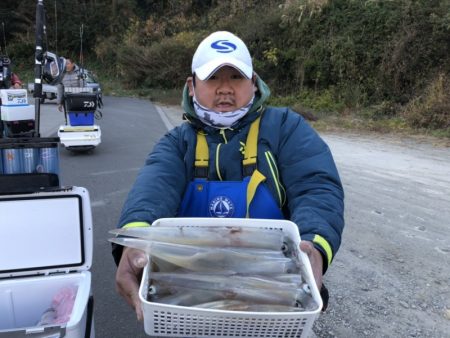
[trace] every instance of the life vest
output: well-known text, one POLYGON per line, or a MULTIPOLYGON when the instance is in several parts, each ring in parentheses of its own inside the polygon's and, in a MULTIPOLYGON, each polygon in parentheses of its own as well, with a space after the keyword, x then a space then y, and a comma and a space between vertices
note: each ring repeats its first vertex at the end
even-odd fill
POLYGON ((246 142, 243 163, 244 177, 242 181, 208 181, 209 151, 205 133, 198 131, 197 140, 195 158, 195 172, 193 181, 188 183, 177 217, 218 217, 280 219, 284 218, 280 208, 264 182, 266 178, 257 168, 257 152, 260 117, 258 117, 251 125, 246 142))

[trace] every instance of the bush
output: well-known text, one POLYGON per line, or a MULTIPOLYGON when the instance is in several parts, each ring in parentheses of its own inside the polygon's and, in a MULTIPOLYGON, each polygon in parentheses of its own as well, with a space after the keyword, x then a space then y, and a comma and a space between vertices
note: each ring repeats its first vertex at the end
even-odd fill
POLYGON ((308 111, 312 110, 320 115, 324 113, 330 113, 334 114, 344 112, 345 105, 337 99, 335 94, 332 89, 328 90, 324 90, 319 92, 315 92, 310 90, 304 90, 301 92, 294 95, 282 96, 274 96, 269 99, 269 105, 288 106, 299 112, 308 111))
MULTIPOLYGON (((448 75, 450 71, 450 2, 446 0, 417 1, 409 0, 370 0, 360 1, 338 0, 300 0, 278 1, 274 0, 186 1, 177 0, 159 1, 126 1, 112 2, 104 0, 75 2, 67 0, 61 0, 47 7, 47 36, 45 41, 51 51, 57 39, 59 55, 78 54, 80 47, 80 24, 84 23, 83 49, 84 55, 95 63, 85 61, 86 67, 96 66, 99 74, 114 84, 119 80, 124 87, 145 93, 154 88, 170 89, 182 87, 190 71, 192 55, 199 41, 214 30, 229 30, 240 36, 247 44, 253 56, 254 68, 269 85, 273 94, 272 102, 288 105, 302 111, 313 109, 315 114, 334 112, 364 111, 361 115, 381 124, 384 120, 401 118, 415 128, 449 128, 448 75), (63 19, 63 9, 74 14, 63 19)), ((6 36, 10 55, 19 74, 32 74, 34 55, 34 8, 24 4, 26 0, 5 1, 6 36), (21 16, 9 17, 9 7, 21 11, 21 16)))
MULTIPOLYGON (((417 89, 422 87, 423 79, 440 66, 450 64, 450 46, 447 39, 450 34, 450 3, 446 1, 411 1, 407 0, 391 1, 383 0, 361 1, 335 0, 331 1, 296 0, 290 2, 285 7, 281 22, 287 31, 284 35, 273 40, 274 46, 281 50, 292 49, 297 51, 297 57, 290 73, 295 74, 295 69, 302 69, 301 87, 305 86, 316 89, 334 87, 341 91, 341 96, 347 105, 351 107, 382 102, 388 100, 403 104, 411 99, 417 89)), ((292 84, 293 80, 284 78, 278 78, 278 83, 292 84)))
POLYGON ((133 87, 174 88, 180 88, 191 73, 191 62, 198 40, 196 34, 184 33, 156 42, 147 47, 135 45, 128 45, 118 51, 118 62, 121 66, 120 71, 123 81, 133 87))
POLYGON ((413 99, 406 107, 403 113, 407 122, 414 128, 445 129, 450 128, 450 81, 449 74, 439 73, 426 88, 423 93, 423 94, 413 99))

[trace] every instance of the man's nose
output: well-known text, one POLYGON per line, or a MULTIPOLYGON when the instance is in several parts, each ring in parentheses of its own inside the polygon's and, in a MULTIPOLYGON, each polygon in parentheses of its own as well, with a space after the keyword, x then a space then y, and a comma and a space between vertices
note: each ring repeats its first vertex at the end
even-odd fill
POLYGON ((229 80, 230 79, 221 79, 219 82, 219 87, 218 85, 217 92, 220 94, 229 94, 233 92, 233 89, 229 80))

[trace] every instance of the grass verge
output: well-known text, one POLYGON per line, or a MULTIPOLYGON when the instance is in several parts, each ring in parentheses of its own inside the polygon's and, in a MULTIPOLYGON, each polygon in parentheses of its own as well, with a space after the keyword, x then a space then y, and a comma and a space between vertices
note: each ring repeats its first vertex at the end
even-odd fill
MULTIPOLYGON (((363 133, 388 134, 405 137, 412 137, 419 140, 428 138, 431 143, 450 147, 450 128, 438 130, 422 129, 417 129, 411 128, 403 118, 395 116, 384 118, 373 118, 370 112, 364 110, 344 111, 340 113, 323 110, 306 109, 299 105, 294 104, 292 108, 304 116, 314 128, 320 132, 350 132, 363 133)), ((181 99, 181 89, 167 91, 165 90, 149 90, 146 97, 154 101, 162 104, 179 106, 181 99)), ((280 102, 269 102, 275 105, 284 105, 280 102)), ((283 98, 277 98, 276 101, 283 101, 283 98)))

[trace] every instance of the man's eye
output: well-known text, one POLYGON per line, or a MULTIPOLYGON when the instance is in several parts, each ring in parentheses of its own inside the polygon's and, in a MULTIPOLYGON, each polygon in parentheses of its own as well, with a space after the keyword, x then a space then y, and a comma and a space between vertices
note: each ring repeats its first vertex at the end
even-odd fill
POLYGON ((242 79, 244 77, 240 74, 235 74, 231 76, 231 79, 236 80, 242 79))

